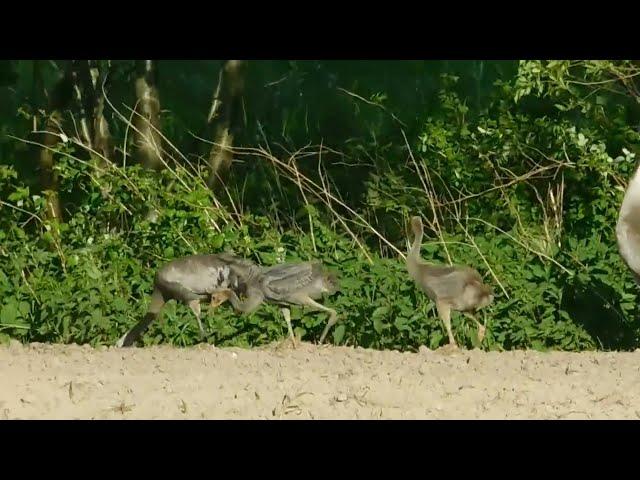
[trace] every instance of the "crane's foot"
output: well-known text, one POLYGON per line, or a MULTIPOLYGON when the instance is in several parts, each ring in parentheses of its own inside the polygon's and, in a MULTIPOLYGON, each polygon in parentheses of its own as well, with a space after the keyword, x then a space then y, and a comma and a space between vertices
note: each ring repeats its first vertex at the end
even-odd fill
POLYGON ((456 353, 460 351, 459 347, 455 341, 439 348, 438 351, 439 352, 445 355, 448 355, 456 353))
POLYGON ((276 345, 276 350, 290 349, 297 349, 299 345, 299 343, 295 337, 288 337, 285 339, 283 339, 279 341, 276 345))
POLYGON ((295 339, 288 337, 286 338, 281 340, 276 343, 275 342, 274 350, 279 351, 294 349, 294 350, 298 348, 298 344, 295 339))

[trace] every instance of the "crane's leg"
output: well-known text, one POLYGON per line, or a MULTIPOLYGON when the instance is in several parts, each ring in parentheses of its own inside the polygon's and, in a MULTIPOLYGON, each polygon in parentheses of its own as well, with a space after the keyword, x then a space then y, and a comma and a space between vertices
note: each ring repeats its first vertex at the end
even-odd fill
POLYGON ((337 323, 337 313, 336 311, 321 304, 306 296, 302 297, 296 298, 297 303, 322 311, 329 313, 330 317, 320 337, 319 342, 321 344, 323 343, 326 336, 331 327, 337 323))
POLYGON ((187 303, 195 315, 197 320, 200 333, 201 340, 205 340, 205 332, 200 318, 201 312, 200 302, 197 298, 196 300, 192 300, 187 303))
POLYGON ((283 306, 282 311, 283 315, 287 324, 288 332, 293 345, 294 350, 297 347, 296 341, 292 327, 290 316, 290 309, 283 306))
POLYGON ((153 293, 152 293, 150 305, 144 318, 124 335, 120 338, 116 344, 117 347, 131 347, 135 342, 147 329, 154 319, 159 316, 165 303, 165 299, 159 289, 154 289, 153 293))
POLYGON ((487 328, 487 324, 488 320, 487 318, 486 311, 483 310, 482 314, 483 316, 483 331, 482 329, 483 334, 483 338, 484 338, 487 328))
POLYGON ((453 347, 457 347, 457 344, 453 335, 451 325, 451 307, 449 303, 442 301, 437 301, 436 306, 438 314, 443 322, 448 336, 449 341, 449 345, 453 347))

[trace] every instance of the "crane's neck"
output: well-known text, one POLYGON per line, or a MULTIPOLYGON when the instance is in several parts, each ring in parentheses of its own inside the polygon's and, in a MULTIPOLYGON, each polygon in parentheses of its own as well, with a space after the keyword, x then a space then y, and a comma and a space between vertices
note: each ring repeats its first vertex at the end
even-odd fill
POLYGON ((420 253, 421 245, 423 237, 423 229, 421 225, 414 225, 412 229, 414 234, 414 240, 406 260, 409 273, 412 277, 417 274, 418 266, 422 263, 420 257, 420 253))
POLYGON ((231 289, 227 291, 229 296, 228 299, 235 309, 243 313, 250 313, 257 309, 264 300, 264 295, 261 290, 249 284, 247 288, 246 300, 241 302, 234 290, 231 289))
POLYGON ((409 252, 409 256, 416 259, 420 259, 420 253, 421 245, 423 237, 423 228, 420 226, 413 227, 414 239, 413 243, 409 252))

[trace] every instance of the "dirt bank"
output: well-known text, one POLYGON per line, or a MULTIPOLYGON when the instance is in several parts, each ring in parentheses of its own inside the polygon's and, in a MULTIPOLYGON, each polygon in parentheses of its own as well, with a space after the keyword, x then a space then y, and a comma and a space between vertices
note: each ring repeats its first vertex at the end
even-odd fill
POLYGON ((0 347, 0 418, 6 419, 353 419, 569 419, 640 418, 640 353, 541 353, 528 351, 492 353, 478 351, 405 353, 303 344, 297 350, 274 348, 249 350, 216 348, 204 345, 185 349, 162 347, 126 349, 34 344, 26 346, 13 345, 0 347))

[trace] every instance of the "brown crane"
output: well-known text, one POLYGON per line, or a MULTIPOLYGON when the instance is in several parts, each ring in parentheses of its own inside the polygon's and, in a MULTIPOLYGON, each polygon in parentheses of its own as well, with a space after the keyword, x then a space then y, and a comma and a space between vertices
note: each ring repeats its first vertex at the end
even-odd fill
POLYGON ((471 317, 478 327, 478 337, 481 342, 484 337, 486 326, 479 323, 474 315, 477 310, 491 304, 494 298, 492 288, 484 284, 480 275, 475 269, 465 266, 437 266, 428 264, 420 258, 420 251, 423 235, 423 225, 420 217, 414 216, 411 220, 411 224, 414 235, 414 241, 406 260, 407 268, 410 276, 428 297, 435 302, 438 314, 444 324, 447 333, 450 346, 457 347, 451 326, 451 311, 459 311, 471 317))

